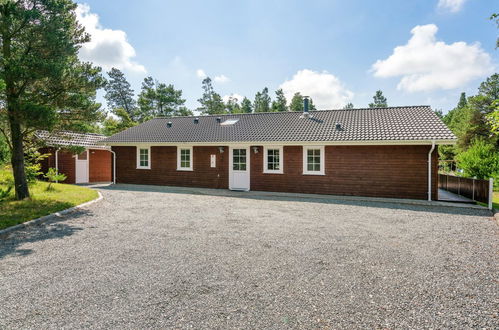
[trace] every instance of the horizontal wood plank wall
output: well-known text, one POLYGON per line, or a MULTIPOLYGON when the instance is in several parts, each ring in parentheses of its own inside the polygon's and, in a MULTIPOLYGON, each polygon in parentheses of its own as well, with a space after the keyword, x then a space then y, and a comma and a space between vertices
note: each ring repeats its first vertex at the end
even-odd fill
POLYGON ((89 182, 108 182, 112 181, 112 153, 106 150, 90 149, 89 152, 89 182))
MULTIPOLYGON (((325 146, 325 175, 303 175, 302 146, 284 146, 284 174, 269 174, 263 173, 263 147, 260 146, 257 154, 251 152, 251 190, 306 193, 402 198, 427 199, 428 183, 428 153, 431 146, 325 146)), ((437 158, 438 154, 435 148, 432 159, 432 199, 437 199, 438 187, 437 158)))
MULTIPOLYGON (((76 168, 75 159, 72 153, 61 150, 58 153, 58 167, 59 173, 64 173, 67 177, 67 179, 61 183, 74 184, 75 182, 75 174, 76 168)), ((50 156, 41 162, 41 171, 45 174, 49 168, 56 168, 55 159, 55 148, 42 148, 38 151, 43 154, 50 154, 50 156)))
POLYGON ((228 168, 229 152, 228 147, 224 147, 224 152, 220 153, 217 147, 193 147, 193 171, 177 171, 177 148, 170 146, 163 146, 151 147, 151 169, 136 169, 136 147, 124 147, 120 146, 111 148, 116 152, 116 178, 118 183, 162 185, 215 188, 228 188, 228 168), (216 168, 210 168, 210 157, 212 154, 216 155, 216 168))

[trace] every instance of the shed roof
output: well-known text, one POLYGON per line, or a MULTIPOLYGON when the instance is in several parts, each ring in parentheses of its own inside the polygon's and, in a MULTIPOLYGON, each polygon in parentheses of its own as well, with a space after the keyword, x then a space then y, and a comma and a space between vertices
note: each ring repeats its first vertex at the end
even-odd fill
POLYGON ((303 118, 302 112, 277 112, 261 113, 179 117, 153 119, 102 140, 102 142, 110 145, 124 143, 184 143, 199 142, 204 143, 217 142, 266 142, 277 141, 281 142, 304 141, 330 142, 389 141, 423 141, 434 140, 448 142, 457 138, 436 115, 429 106, 407 106, 403 107, 371 108, 311 111, 311 118, 303 118), (238 119, 235 123, 224 125, 227 120, 238 119))
POLYGON ((40 130, 35 132, 35 136, 42 141, 45 145, 54 147, 75 146, 96 149, 108 149, 105 145, 97 143, 107 137, 104 135, 92 133, 78 133, 69 131, 65 131, 49 132, 44 130, 40 130))

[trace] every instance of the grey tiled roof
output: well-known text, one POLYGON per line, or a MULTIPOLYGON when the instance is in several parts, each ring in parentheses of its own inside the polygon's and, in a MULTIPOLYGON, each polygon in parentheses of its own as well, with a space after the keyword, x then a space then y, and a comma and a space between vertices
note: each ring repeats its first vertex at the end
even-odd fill
POLYGON ((99 149, 105 149, 106 146, 97 143, 101 141, 106 137, 105 135, 90 133, 79 133, 67 131, 51 132, 40 130, 35 132, 35 136, 40 140, 47 146, 57 147, 72 146, 79 146, 88 148, 99 149))
POLYGON ((281 112, 225 115, 199 116, 199 121, 196 125, 193 117, 156 118, 114 135, 102 141, 103 143, 136 142, 150 143, 159 142, 218 142, 313 141, 381 141, 414 140, 447 140, 456 138, 453 134, 428 106, 411 106, 407 107, 373 108, 338 110, 311 111, 312 118, 300 118, 302 112, 281 112), (216 121, 219 116, 222 122, 228 119, 239 118, 238 122, 233 125, 222 125, 216 121), (341 123, 341 129, 336 129, 336 123, 341 123), (168 122, 172 122, 169 128, 168 122))

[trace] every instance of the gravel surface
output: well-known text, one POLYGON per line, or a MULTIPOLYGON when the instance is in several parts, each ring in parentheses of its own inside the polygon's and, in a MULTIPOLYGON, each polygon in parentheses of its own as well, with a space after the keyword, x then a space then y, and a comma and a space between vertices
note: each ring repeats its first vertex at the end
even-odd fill
POLYGON ((363 202, 264 196, 247 198, 245 193, 225 193, 221 196, 206 195, 211 191, 200 189, 201 194, 186 189, 119 185, 101 189, 105 199, 63 218, 18 232, 0 240, 0 328, 241 328, 497 328, 499 321, 499 285, 498 226, 490 216, 477 210, 363 202))

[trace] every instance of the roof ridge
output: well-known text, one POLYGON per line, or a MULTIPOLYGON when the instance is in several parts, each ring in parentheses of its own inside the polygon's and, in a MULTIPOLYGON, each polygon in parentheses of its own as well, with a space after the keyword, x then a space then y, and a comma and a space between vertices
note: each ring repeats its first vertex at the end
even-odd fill
MULTIPOLYGON (((294 113, 303 113, 300 111, 280 111, 272 112, 263 112, 241 113, 214 114, 204 115, 181 116, 163 117, 155 117, 150 120, 163 119, 185 118, 214 117, 230 116, 253 115, 279 114, 294 113)), ((430 105, 416 105, 412 106, 397 106, 383 107, 379 107, 369 108, 371 107, 363 108, 339 109, 332 109, 310 110, 311 113, 321 112, 342 111, 353 111, 376 110, 388 110, 404 108, 428 108, 432 109, 430 105)))

